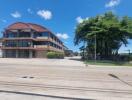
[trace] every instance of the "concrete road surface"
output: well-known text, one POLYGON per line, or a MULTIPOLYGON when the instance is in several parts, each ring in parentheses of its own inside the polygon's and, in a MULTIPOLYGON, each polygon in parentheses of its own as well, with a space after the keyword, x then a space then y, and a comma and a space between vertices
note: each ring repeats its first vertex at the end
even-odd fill
POLYGON ((52 60, 46 59, 15 59, 1 58, 0 61, 0 100, 132 100, 132 67, 123 67, 117 66, 119 67, 107 66, 98 66, 100 67, 90 65, 86 67, 84 63, 80 61, 79 62, 79 58, 75 59, 76 58, 67 58, 58 60, 56 59, 50 59, 52 60))

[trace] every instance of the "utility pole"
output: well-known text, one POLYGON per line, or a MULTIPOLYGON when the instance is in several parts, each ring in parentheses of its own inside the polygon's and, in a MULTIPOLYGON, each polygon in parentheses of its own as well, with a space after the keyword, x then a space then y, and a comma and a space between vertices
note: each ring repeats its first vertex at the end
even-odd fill
POLYGON ((131 54, 131 50, 129 49, 125 51, 128 51, 129 55, 131 54))
POLYGON ((96 54, 97 50, 96 52, 97 45, 96 41, 97 43, 97 38, 95 33, 95 51, 94 49, 95 53, 94 58, 96 64, 96 60, 97 58, 96 54))
POLYGON ((84 41, 84 59, 86 59, 86 41, 84 41))

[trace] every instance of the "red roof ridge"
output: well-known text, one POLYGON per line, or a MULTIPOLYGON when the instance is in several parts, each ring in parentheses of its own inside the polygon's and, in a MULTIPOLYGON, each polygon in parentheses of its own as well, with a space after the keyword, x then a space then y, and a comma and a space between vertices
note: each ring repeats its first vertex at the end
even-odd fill
POLYGON ((40 25, 32 23, 27 23, 25 24, 32 25, 38 26, 45 29, 48 29, 40 25))
POLYGON ((10 27, 16 24, 23 24, 27 26, 28 28, 28 25, 26 23, 22 22, 16 22, 12 24, 7 27, 7 29, 10 29, 10 27))

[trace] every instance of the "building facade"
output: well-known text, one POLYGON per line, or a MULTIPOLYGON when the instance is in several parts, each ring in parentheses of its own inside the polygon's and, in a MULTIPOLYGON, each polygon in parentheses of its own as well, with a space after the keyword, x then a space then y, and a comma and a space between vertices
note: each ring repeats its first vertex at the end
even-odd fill
POLYGON ((2 58, 2 38, 0 38, 0 58, 2 58))
POLYGON ((3 57, 8 58, 41 58, 46 57, 47 52, 49 51, 62 52, 63 54, 64 50, 63 42, 59 39, 50 31, 46 28, 42 26, 35 24, 31 23, 27 23, 17 22, 7 27, 3 33, 3 37, 2 48, 3 57))

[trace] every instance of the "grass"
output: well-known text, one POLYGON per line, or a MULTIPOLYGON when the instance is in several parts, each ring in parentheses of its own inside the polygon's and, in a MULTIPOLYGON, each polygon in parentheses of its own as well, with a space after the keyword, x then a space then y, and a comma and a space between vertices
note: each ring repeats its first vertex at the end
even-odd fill
POLYGON ((97 60, 96 62, 93 60, 89 60, 85 61, 85 64, 98 65, 102 65, 106 66, 104 65, 111 66, 132 66, 132 63, 128 62, 120 62, 118 61, 119 62, 115 61, 101 60, 97 60))

